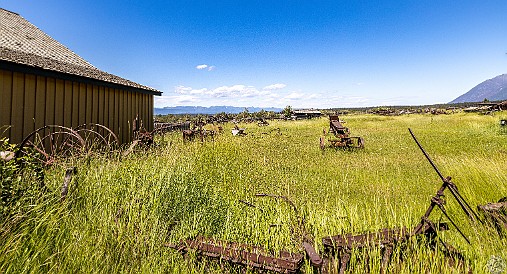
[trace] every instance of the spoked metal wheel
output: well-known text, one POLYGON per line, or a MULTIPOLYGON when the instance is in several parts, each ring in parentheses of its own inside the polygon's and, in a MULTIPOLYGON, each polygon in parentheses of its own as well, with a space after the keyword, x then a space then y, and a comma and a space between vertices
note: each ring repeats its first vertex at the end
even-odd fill
POLYGON ((16 160, 26 156, 46 166, 55 163, 60 159, 81 154, 84 151, 86 144, 82 137, 77 132, 70 128, 56 125, 48 125, 38 129, 29 134, 18 146, 16 153, 16 160))
POLYGON ((360 137, 350 137, 350 143, 349 147, 357 148, 361 149, 364 148, 365 142, 364 143, 364 138, 360 137))
POLYGON ((73 129, 83 138, 86 145, 86 150, 91 151, 108 152, 115 149, 119 146, 119 141, 116 135, 110 129, 105 126, 98 124, 92 123, 84 124, 79 126, 73 129))

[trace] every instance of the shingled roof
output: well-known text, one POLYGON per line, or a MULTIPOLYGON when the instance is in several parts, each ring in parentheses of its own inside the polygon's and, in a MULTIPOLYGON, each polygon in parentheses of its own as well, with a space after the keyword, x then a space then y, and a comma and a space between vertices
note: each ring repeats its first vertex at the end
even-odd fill
POLYGON ((156 95, 162 94, 157 90, 100 70, 66 47, 45 33, 16 13, 0 8, 0 60, 46 70, 68 74, 105 82, 143 90, 156 95))

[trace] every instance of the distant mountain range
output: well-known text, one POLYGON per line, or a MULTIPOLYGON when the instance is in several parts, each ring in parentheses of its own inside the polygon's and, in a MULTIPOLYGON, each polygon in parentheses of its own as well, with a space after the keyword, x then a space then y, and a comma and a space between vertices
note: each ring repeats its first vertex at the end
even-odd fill
POLYGON ((503 74, 490 79, 485 81, 476 86, 466 93, 458 97, 449 103, 479 102, 480 102, 487 98, 490 101, 496 101, 507 100, 507 74, 503 74))
POLYGON ((246 108, 250 112, 257 112, 261 110, 279 112, 283 110, 280 108, 276 108, 272 107, 268 108, 250 107, 244 107, 222 106, 213 106, 209 107, 193 106, 177 106, 173 107, 154 108, 154 114, 157 115, 180 114, 210 114, 210 115, 219 113, 223 112, 233 114, 237 114, 243 112, 246 108))

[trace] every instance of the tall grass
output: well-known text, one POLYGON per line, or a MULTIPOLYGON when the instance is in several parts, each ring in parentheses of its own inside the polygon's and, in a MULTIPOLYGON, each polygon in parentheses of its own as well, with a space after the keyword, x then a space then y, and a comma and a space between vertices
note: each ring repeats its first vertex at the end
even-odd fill
MULTIPOLYGON (((205 260, 183 259, 179 253, 164 246, 165 242, 176 243, 183 239, 199 235, 262 246, 276 254, 279 250, 301 251, 301 233, 297 228, 298 217, 288 204, 278 199, 254 197, 257 192, 288 196, 306 221, 305 229, 313 237, 318 251, 323 251, 320 238, 330 235, 371 231, 386 227, 413 227, 419 222, 441 182, 412 139, 407 129, 411 128, 443 174, 450 176, 472 206, 496 201, 507 194, 507 175, 504 171, 507 161, 507 137, 498 124, 499 117, 458 113, 451 115, 417 115, 390 117, 367 115, 342 116, 354 135, 365 137, 366 145, 364 150, 319 149, 319 137, 328 124, 327 118, 308 121, 277 121, 264 128, 253 124, 239 125, 247 128, 247 136, 239 137, 230 135, 231 125, 225 125, 225 132, 213 141, 199 142, 183 142, 179 133, 172 133, 156 140, 159 145, 145 151, 139 151, 124 158, 116 155, 91 157, 57 165, 46 171, 46 184, 51 191, 25 207, 21 213, 2 221, 0 235, 0 273, 147 272, 191 273, 235 271, 240 269, 205 260), (76 165, 79 171, 70 186, 71 192, 65 201, 59 202, 59 191, 67 165, 76 165), (238 200, 247 201, 257 207, 250 207, 238 200)), ((472 244, 468 245, 453 228, 439 235, 463 252, 474 272, 488 272, 486 265, 493 255, 507 259, 507 240, 498 237, 493 229, 469 222, 457 204, 448 196, 446 205, 450 214, 470 238, 472 244)), ((389 270, 402 273, 427 272, 458 273, 464 269, 448 267, 444 255, 411 241, 403 251, 396 250, 389 270)), ((368 257, 364 252, 353 252, 350 271, 358 273, 366 271, 365 259, 374 273, 380 269, 380 250, 371 250, 368 257)), ((437 222, 446 218, 436 209, 430 217, 437 222)), ((306 265, 307 272, 313 271, 306 265)))

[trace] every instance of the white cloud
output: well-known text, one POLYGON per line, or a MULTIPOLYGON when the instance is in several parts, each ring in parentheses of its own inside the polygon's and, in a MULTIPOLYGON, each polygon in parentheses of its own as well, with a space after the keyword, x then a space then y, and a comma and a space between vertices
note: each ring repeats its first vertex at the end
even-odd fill
POLYGON ((212 97, 218 98, 229 97, 233 98, 236 97, 244 97, 267 96, 273 94, 268 90, 259 90, 253 86, 239 85, 227 86, 223 86, 212 89, 203 88, 201 89, 193 89, 193 88, 180 85, 174 88, 174 92, 180 94, 206 95, 212 97))
POLYGON ((174 90, 176 93, 183 94, 190 93, 188 92, 192 91, 192 88, 191 87, 187 87, 181 85, 177 86, 176 86, 174 90))
POLYGON ((201 70, 203 70, 212 71, 216 69, 216 66, 204 64, 200 64, 202 65, 198 65, 197 64, 196 69, 201 70))
POLYGON ((199 98, 195 96, 187 95, 178 95, 176 96, 157 96, 153 99, 155 99, 154 105, 155 103, 155 107, 161 107, 179 105, 194 105, 199 104, 201 103, 199 98))
POLYGON ((263 88, 263 90, 277 90, 282 89, 286 87, 286 84, 281 83, 277 83, 275 84, 269 85, 263 88))
MULTIPOLYGON (((208 106, 213 105, 255 106, 264 107, 283 107, 287 105, 302 107, 317 107, 324 103, 322 94, 316 93, 306 93, 302 91, 291 91, 283 90, 288 86, 279 82, 274 84, 265 86, 260 88, 250 85, 239 84, 233 85, 225 85, 213 88, 195 88, 183 85, 174 86, 172 95, 155 98, 157 106, 194 105, 208 106)), ((327 98, 325 103, 331 103, 331 98, 327 98)))
POLYGON ((303 98, 305 95, 306 94, 295 92, 293 92, 283 98, 285 99, 294 100, 298 100, 303 98))
POLYGON ((186 87, 181 85, 180 86, 176 86, 174 90, 176 93, 183 94, 206 94, 208 91, 209 90, 205 88, 201 89, 194 89, 190 87, 186 87))
POLYGON ((175 96, 173 99, 176 103, 181 104, 188 104, 193 103, 197 101, 197 98, 193 96, 187 95, 182 95, 180 96, 175 96))

